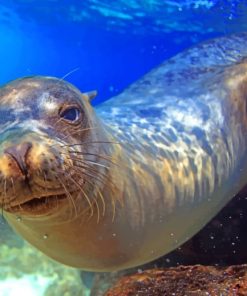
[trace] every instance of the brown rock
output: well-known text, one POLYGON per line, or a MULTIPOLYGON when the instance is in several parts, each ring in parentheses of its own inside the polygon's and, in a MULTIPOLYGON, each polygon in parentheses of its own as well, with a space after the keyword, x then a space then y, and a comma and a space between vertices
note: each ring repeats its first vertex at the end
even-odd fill
POLYGON ((247 265, 239 265, 228 267, 217 267, 196 265, 194 266, 181 266, 173 268, 155 269, 149 270, 129 276, 124 277, 112 288, 105 293, 105 296, 205 296, 243 296, 247 295, 247 265))

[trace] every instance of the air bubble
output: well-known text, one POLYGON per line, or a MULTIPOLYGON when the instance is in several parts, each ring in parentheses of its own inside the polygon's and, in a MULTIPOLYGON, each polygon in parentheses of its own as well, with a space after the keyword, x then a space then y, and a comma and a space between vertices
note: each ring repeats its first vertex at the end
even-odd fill
POLYGON ((19 222, 23 221, 21 220, 23 219, 19 216, 15 218, 17 219, 16 220, 19 222))
POLYGON ((46 234, 44 234, 43 237, 44 240, 48 239, 48 235, 46 234))

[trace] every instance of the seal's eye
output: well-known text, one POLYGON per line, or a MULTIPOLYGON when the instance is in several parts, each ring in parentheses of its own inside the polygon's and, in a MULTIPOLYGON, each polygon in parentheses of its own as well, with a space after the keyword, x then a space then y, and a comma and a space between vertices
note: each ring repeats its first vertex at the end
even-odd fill
POLYGON ((74 122, 80 119, 80 115, 81 113, 79 109, 75 107, 70 107, 72 108, 69 108, 63 111, 60 115, 63 119, 68 120, 66 121, 74 122))

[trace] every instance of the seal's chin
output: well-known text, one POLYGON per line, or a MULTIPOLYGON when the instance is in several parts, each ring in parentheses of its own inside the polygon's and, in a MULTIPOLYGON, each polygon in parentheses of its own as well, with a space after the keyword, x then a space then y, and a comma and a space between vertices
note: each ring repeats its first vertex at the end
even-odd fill
POLYGON ((32 214, 45 214, 47 213, 54 208, 58 207, 61 203, 63 200, 67 199, 68 196, 65 194, 57 194, 55 195, 43 196, 30 199, 29 200, 19 204, 19 205, 12 207, 11 208, 11 212, 27 213, 32 214))

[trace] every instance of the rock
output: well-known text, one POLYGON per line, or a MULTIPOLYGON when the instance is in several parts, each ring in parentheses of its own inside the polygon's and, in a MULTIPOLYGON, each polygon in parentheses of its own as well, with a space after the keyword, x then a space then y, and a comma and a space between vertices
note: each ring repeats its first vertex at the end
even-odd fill
POLYGON ((217 267, 209 266, 195 265, 193 266, 183 266, 159 269, 153 269, 138 273, 130 276, 126 276, 121 279, 109 290, 103 296, 184 296, 247 296, 247 265, 239 265, 228 267, 217 267))

